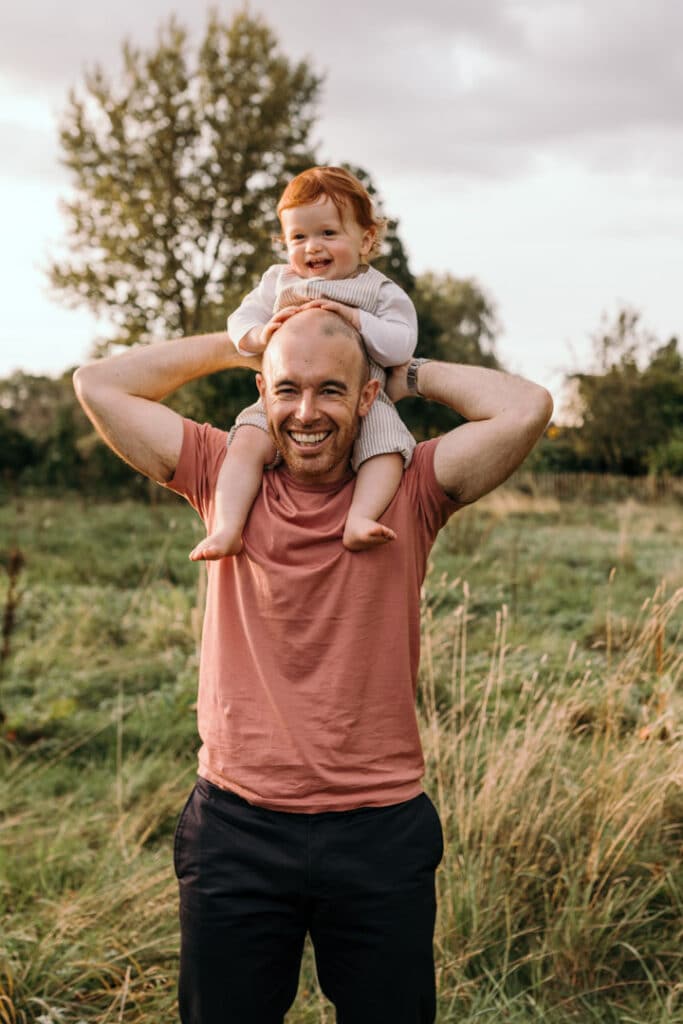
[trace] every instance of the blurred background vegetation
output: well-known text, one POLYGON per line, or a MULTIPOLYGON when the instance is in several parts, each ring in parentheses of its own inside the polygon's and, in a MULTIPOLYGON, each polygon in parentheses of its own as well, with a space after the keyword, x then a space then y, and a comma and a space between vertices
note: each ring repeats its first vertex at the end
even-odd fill
MULTIPOLYGON (((91 355, 113 352, 132 344, 225 329, 226 317, 269 265, 283 258, 272 238, 278 233, 275 205, 286 180, 306 166, 330 159, 312 142, 322 79, 307 62, 291 63, 266 22, 245 10, 224 22, 214 11, 199 46, 193 51, 186 31, 173 17, 161 26, 155 46, 145 51, 125 42, 120 73, 112 78, 96 65, 70 93, 60 120, 61 154, 72 184, 63 204, 65 238, 46 268, 52 295, 67 306, 88 308, 105 327, 91 355)), ((567 401, 528 464, 537 471, 683 475, 683 366, 677 338, 656 339, 643 327, 639 313, 625 307, 594 334, 592 365, 566 378, 567 401)), ((66 488, 94 494, 146 494, 146 486, 104 449, 74 401, 69 370, 59 379, 18 372, 0 382, 0 479, 7 488, 66 488)), ((419 356, 501 367, 495 345, 501 329, 494 299, 479 282, 442 273, 412 274, 396 220, 366 169, 352 165, 389 223, 383 254, 375 264, 410 293, 419 314, 419 356)), ((234 371, 191 383, 169 401, 183 414, 227 426, 256 393, 252 374, 234 371)), ((457 424, 457 417, 439 405, 409 399, 400 411, 419 440, 457 424)))
MULTIPOLYGON (((566 403, 517 478, 451 520, 438 539, 424 591, 418 710, 426 759, 425 785, 439 807, 448 843, 438 878, 440 900, 436 944, 440 1021, 567 1024, 683 1024, 682 544, 683 377, 678 340, 652 337, 637 311, 625 307, 595 330, 589 367, 566 378, 566 403)), ((176 889, 170 865, 174 825, 196 770, 196 679, 206 572, 186 559, 202 527, 179 499, 136 475, 101 443, 74 400, 69 371, 58 379, 18 373, 0 382, 0 566, 3 584, 0 641, 0 1024, 155 1024, 175 1018, 178 941, 176 889)), ((243 11, 225 23, 213 14, 197 53, 191 53, 185 31, 171 19, 147 53, 127 43, 116 81, 95 67, 69 97, 61 122, 62 157, 72 173, 62 248, 48 267, 54 295, 71 306, 87 306, 107 327, 92 356, 164 338, 224 329, 226 316, 272 261, 275 200, 290 174, 328 157, 311 142, 321 81, 310 66, 290 63, 264 21, 243 11)), ((377 264, 413 296, 420 322, 419 355, 497 367, 500 326, 493 297, 476 281, 436 273, 412 274, 399 229, 366 169, 353 167, 390 221, 384 252, 377 264)), ((227 426, 255 392, 251 374, 232 372, 195 382, 170 400, 184 414, 227 426)), ((319 991, 309 949, 290 1024, 331 1024, 334 1012, 319 991)), ((458 422, 447 409, 415 399, 400 409, 418 438, 436 434, 458 422)))

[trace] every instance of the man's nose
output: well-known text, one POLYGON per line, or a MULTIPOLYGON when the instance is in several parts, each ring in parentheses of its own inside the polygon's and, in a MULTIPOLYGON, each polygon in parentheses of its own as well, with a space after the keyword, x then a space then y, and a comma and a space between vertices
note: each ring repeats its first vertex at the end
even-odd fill
POLYGON ((297 417, 302 424, 313 422, 318 416, 316 395, 313 390, 306 389, 301 394, 297 411, 297 417))

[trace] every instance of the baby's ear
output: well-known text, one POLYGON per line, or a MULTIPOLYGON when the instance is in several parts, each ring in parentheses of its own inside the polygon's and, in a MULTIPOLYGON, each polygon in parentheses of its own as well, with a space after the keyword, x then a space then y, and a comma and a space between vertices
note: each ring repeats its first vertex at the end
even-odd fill
POLYGON ((373 226, 365 231, 363 237, 361 249, 361 254, 364 256, 368 256, 371 252, 374 246, 377 234, 375 226, 373 226))

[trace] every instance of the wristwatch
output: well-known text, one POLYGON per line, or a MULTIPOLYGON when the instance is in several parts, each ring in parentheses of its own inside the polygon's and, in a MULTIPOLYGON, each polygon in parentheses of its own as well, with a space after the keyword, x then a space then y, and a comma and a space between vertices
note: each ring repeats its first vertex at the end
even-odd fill
POLYGON ((406 373, 406 382, 408 390, 410 394, 419 396, 421 394, 418 387, 418 373, 420 366, 432 360, 425 358, 413 358, 409 364, 406 373))

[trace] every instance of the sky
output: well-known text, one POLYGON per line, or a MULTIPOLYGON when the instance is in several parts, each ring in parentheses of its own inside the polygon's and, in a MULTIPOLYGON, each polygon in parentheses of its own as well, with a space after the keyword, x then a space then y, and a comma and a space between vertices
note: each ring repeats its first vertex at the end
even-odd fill
MULTIPOLYGON (((641 311, 644 324, 663 342, 683 334, 683 4, 669 0, 445 0, 348 0, 344 5, 312 4, 298 0, 251 0, 249 11, 264 16, 290 60, 307 59, 324 81, 314 135, 322 160, 357 164, 370 171, 405 244, 413 272, 436 271, 475 279, 495 304, 501 328, 496 350, 504 366, 548 386, 557 398, 564 374, 590 367, 590 336, 624 305, 641 311)), ((0 214, 5 242, 0 251, 3 314, 0 318, 0 378, 14 371, 57 374, 87 359, 100 327, 86 311, 64 309, 48 293, 44 267, 66 233, 58 201, 68 193, 69 178, 59 161, 57 122, 69 89, 80 84, 85 69, 98 62, 114 79, 121 68, 121 44, 126 37, 141 47, 152 47, 160 24, 173 14, 200 39, 209 9, 197 0, 119 0, 95 5, 78 0, 25 0, 4 7, 0 22, 0 214)), ((243 5, 219 0, 215 6, 225 20, 243 5)))

